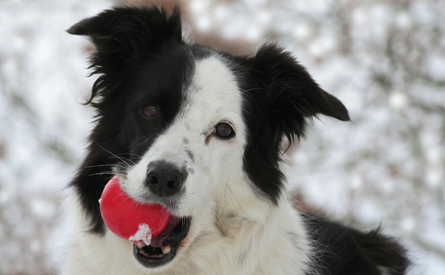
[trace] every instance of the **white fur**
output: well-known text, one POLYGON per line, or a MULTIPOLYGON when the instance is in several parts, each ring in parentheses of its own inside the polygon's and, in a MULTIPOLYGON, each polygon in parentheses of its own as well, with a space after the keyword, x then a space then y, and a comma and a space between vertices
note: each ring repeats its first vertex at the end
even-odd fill
POLYGON ((132 242, 117 237, 107 229, 104 237, 91 234, 86 232, 90 222, 77 201, 75 233, 68 250, 69 254, 62 270, 62 274, 242 274, 305 274, 309 260, 311 249, 303 223, 299 215, 292 207, 286 195, 282 193, 277 205, 266 199, 260 198, 242 169, 242 160, 246 137, 246 127, 242 118, 242 97, 233 73, 222 60, 216 57, 210 57, 196 62, 195 74, 188 89, 186 103, 172 125, 163 134, 159 136, 137 165, 132 167, 121 181, 127 192, 136 199, 143 192, 147 192, 144 184, 147 166, 152 161, 161 160, 170 162, 180 167, 186 165, 190 171, 185 184, 186 191, 175 214, 179 216, 192 216, 190 231, 172 262, 163 267, 151 270, 144 267, 135 260, 132 250, 132 242), (205 141, 214 126, 222 121, 229 123, 235 128, 236 136, 233 140, 226 141, 211 137, 206 145, 205 141), (186 148, 194 154, 194 162, 187 158, 186 148), (184 139, 189 141, 185 146, 184 139))

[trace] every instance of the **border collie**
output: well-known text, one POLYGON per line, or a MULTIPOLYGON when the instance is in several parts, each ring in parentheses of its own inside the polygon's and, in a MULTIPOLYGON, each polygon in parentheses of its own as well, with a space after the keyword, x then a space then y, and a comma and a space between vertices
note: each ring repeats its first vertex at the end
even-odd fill
POLYGON ((78 22, 67 31, 71 34, 88 36, 97 49, 91 57, 92 74, 100 75, 92 87, 92 98, 88 101, 97 111, 96 123, 91 135, 87 155, 71 184, 75 211, 74 231, 61 274, 306 274, 404 274, 409 264, 405 249, 391 238, 381 235, 378 230, 361 232, 317 216, 301 213, 293 208, 285 187, 285 178, 281 169, 282 141, 284 137, 290 142, 303 136, 308 121, 321 114, 345 121, 349 120, 348 111, 338 99, 321 89, 305 69, 287 52, 275 44, 264 44, 253 56, 237 56, 202 45, 186 43, 182 37, 180 12, 177 7, 170 13, 156 7, 142 8, 125 7, 107 10, 94 17, 78 22), (141 202, 155 202, 167 208, 175 218, 150 246, 138 246, 113 234, 102 221, 98 202, 105 184, 113 175, 117 175, 124 190, 134 199, 141 202), (156 186, 153 181, 152 170, 163 170, 156 186))

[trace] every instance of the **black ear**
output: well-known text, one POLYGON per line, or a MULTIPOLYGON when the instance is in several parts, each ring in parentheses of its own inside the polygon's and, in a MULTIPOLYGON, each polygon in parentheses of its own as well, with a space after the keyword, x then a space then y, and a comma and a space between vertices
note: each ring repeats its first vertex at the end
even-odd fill
POLYGON ((280 144, 285 135, 291 144, 295 136, 299 138, 304 135, 308 119, 321 114, 333 117, 343 121, 349 120, 348 112, 343 104, 338 99, 322 90, 305 69, 291 55, 273 44, 262 46, 254 57, 243 59, 248 75, 241 80, 241 86, 245 99, 243 115, 246 119, 248 140, 245 150, 244 161, 244 168, 250 179, 260 192, 264 196, 276 203, 282 189, 284 176, 281 171, 279 165, 281 158, 280 144))
POLYGON ((67 32, 74 35, 85 35, 91 37, 96 46, 100 46, 107 43, 112 47, 115 46, 114 50, 126 50, 128 46, 137 48, 143 46, 149 47, 166 40, 175 40, 178 42, 182 42, 182 28, 179 8, 175 7, 169 17, 164 9, 159 10, 157 7, 144 7, 140 8, 134 7, 123 7, 105 11, 94 17, 85 19, 72 26, 67 32))
POLYGON ((172 13, 168 16, 166 10, 155 7, 146 8, 124 7, 107 10, 94 17, 84 19, 67 30, 68 33, 76 35, 84 35, 90 37, 96 48, 96 52, 92 55, 90 68, 94 68, 91 74, 101 74, 93 87, 92 96, 88 103, 90 103, 95 96, 103 93, 108 90, 112 90, 115 85, 114 81, 119 78, 120 74, 126 72, 126 66, 130 64, 134 66, 141 57, 149 55, 169 43, 182 43, 182 28, 179 8, 175 7, 172 13))
POLYGON ((333 117, 342 121, 350 121, 347 109, 338 99, 320 88, 303 66, 302 66, 287 52, 273 44, 269 45, 265 45, 259 49, 256 55, 253 59, 252 69, 257 78, 261 80, 261 86, 265 88, 263 95, 263 99, 270 116, 270 121, 279 127, 280 132, 290 138, 295 135, 299 137, 304 135, 306 124, 306 120, 321 114, 333 117))

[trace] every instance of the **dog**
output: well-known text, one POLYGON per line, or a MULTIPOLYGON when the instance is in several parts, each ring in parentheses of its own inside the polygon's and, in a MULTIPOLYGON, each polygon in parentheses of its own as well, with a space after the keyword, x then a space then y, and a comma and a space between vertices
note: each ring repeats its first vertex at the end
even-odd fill
POLYGON ((383 235, 377 230, 362 232, 323 217, 298 212, 293 207, 285 187, 285 177, 282 171, 282 139, 292 142, 304 136, 308 121, 322 114, 343 121, 349 121, 348 111, 338 99, 322 89, 290 53, 274 43, 265 44, 252 56, 237 56, 206 46, 183 41, 179 7, 170 12, 154 7, 121 7, 105 11, 94 17, 83 20, 68 29, 69 34, 88 36, 97 50, 90 56, 92 74, 99 75, 92 88, 92 97, 86 102, 96 109, 95 126, 90 136, 87 155, 70 185, 73 191, 72 206, 76 214, 72 221, 74 233, 67 248, 67 256, 61 268, 61 274, 249 274, 345 275, 405 274, 410 264, 406 250, 392 238, 383 235), (118 237, 109 230, 102 219, 98 201, 107 182, 114 175, 118 176, 122 188, 135 200, 142 203, 158 203, 170 211, 173 217, 165 230, 148 245, 140 245, 118 237))

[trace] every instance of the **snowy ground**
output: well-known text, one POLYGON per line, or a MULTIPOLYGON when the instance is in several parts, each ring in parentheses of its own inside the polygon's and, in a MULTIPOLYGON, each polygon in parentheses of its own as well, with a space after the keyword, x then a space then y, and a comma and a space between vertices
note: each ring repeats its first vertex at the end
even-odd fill
MULTIPOLYGON (((397 236, 409 246, 416 265, 411 274, 437 275, 445 273, 445 138, 445 49, 445 3, 438 1, 364 1, 268 1, 264 0, 218 1, 191 0, 183 3, 189 12, 187 28, 195 27, 205 34, 219 33, 226 39, 243 40, 252 50, 267 40, 277 41, 293 52, 324 89, 340 98, 350 111, 353 122, 343 123, 324 118, 315 121, 308 137, 297 146, 288 172, 290 188, 303 194, 307 201, 336 217, 361 228, 371 228, 381 223, 387 233, 397 236)), ((114 2, 105 0, 24 1, 0 0, 0 244, 0 274, 50 274, 52 259, 60 252, 54 247, 55 237, 51 233, 65 231, 60 225, 62 193, 83 156, 86 136, 91 127, 92 109, 80 104, 87 98, 93 79, 87 78, 86 57, 92 49, 85 39, 69 35, 64 31, 79 20, 112 6, 114 2)))

